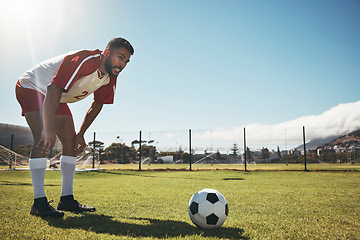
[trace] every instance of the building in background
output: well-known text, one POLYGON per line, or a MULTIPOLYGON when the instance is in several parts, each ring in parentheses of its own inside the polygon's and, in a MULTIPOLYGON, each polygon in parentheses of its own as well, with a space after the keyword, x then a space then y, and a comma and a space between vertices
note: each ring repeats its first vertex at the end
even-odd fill
POLYGON ((32 144, 33 144, 33 139, 31 131, 29 127, 27 127, 15 125, 0 123, 0 144, 10 149, 11 147, 11 142, 13 137, 13 146, 32 144))
MULTIPOLYGON (((9 124, 0 123, 0 144, 4 146, 9 149, 11 149, 11 141, 13 141, 12 145, 13 147, 21 145, 33 144, 33 137, 31 131, 29 127, 22 126, 9 124)), ((62 148, 61 142, 57 139, 54 146, 53 150, 60 151, 62 148)))

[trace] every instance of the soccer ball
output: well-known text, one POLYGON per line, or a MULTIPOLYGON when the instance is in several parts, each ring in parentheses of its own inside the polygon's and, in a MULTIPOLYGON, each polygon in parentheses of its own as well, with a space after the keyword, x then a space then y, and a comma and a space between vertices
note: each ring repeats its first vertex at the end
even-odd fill
POLYGON ((224 196, 218 191, 213 189, 206 188, 199 191, 193 195, 189 202, 188 209, 190 218, 195 225, 201 228, 209 229, 216 228, 220 227, 225 221, 228 215, 228 205, 226 200, 224 196))

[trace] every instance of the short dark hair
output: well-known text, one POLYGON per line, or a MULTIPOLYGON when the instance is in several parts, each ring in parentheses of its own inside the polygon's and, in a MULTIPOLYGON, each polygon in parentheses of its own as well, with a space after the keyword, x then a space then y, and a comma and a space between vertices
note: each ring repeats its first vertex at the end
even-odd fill
POLYGON ((122 38, 112 38, 108 43, 106 47, 106 49, 109 49, 111 51, 115 49, 117 49, 121 47, 125 47, 131 54, 132 56, 134 53, 134 48, 132 46, 126 39, 122 38))

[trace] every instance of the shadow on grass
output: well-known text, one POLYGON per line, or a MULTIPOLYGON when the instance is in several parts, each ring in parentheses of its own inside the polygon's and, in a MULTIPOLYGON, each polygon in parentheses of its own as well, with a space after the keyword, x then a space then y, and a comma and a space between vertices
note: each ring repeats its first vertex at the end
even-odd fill
MULTIPOLYGON (((32 183, 24 183, 20 182, 4 181, 0 181, 0 185, 4 185, 19 186, 32 186, 32 183)), ((58 184, 45 184, 45 186, 61 186, 58 184)))
POLYGON ((225 179, 221 179, 226 181, 231 180, 235 181, 240 180, 246 180, 243 178, 223 178, 225 179))
MULTIPOLYGON (((101 170, 102 171, 97 171, 94 173, 101 174, 120 175, 128 176, 132 176, 150 178, 161 178, 161 176, 149 175, 141 175, 137 173, 142 173, 133 171, 133 173, 121 172, 117 171, 101 170)), ((187 176, 182 177, 174 176, 176 177, 170 176, 172 177, 166 176, 163 178, 171 178, 180 179, 178 178, 187 179, 206 180, 213 180, 213 178, 212 176, 208 178, 194 178, 187 176)), ((236 181, 241 180, 245 180, 245 178, 224 178, 220 180, 230 181, 228 180, 236 181)), ((86 174, 86 173, 87 172, 83 173, 86 174)))
MULTIPOLYGON (((154 178, 177 179, 188 179, 207 180, 212 180, 213 178, 214 177, 204 178, 193 178, 188 176, 184 177, 180 177, 176 176, 175 177, 171 176, 166 176, 162 177, 157 175, 150 175, 138 174, 141 173, 146 173, 146 171, 141 172, 139 171, 132 171, 132 173, 121 172, 117 171, 101 170, 102 171, 98 171, 95 173, 102 174, 119 175, 130 176, 139 177, 150 178, 154 178)), ((152 172, 154 172, 153 170, 152 172)))
POLYGON ((184 222, 168 220, 162 220, 143 218, 133 218, 125 219, 129 222, 122 222, 115 220, 110 216, 94 214, 80 214, 76 216, 67 217, 64 219, 46 219, 50 226, 66 229, 80 229, 101 234, 108 234, 120 236, 137 237, 152 237, 156 238, 179 237, 194 236, 213 237, 225 239, 249 239, 243 236, 244 230, 239 228, 232 228, 222 227, 217 229, 207 230, 201 229, 184 222))
POLYGON ((143 173, 141 172, 135 172, 134 170, 134 173, 129 173, 116 171, 102 170, 100 171, 98 171, 95 173, 104 174, 121 175, 131 176, 142 177, 147 177, 156 178, 156 176, 144 175, 140 175, 137 173, 143 173))

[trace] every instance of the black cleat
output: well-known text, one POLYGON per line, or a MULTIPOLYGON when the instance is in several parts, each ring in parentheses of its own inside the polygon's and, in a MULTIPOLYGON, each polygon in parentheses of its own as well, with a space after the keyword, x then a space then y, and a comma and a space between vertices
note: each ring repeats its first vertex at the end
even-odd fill
POLYGON ((52 200, 48 202, 46 197, 42 197, 44 198, 38 198, 34 199, 34 203, 31 208, 30 214, 33 215, 43 217, 50 217, 59 218, 64 216, 64 213, 57 210, 52 207, 49 203, 53 202, 53 200, 52 200))
POLYGON ((77 201, 74 199, 73 195, 67 195, 69 196, 65 196, 61 197, 57 207, 58 211, 59 210, 69 211, 78 213, 85 212, 93 212, 97 210, 93 207, 86 206, 81 204, 77 201))

